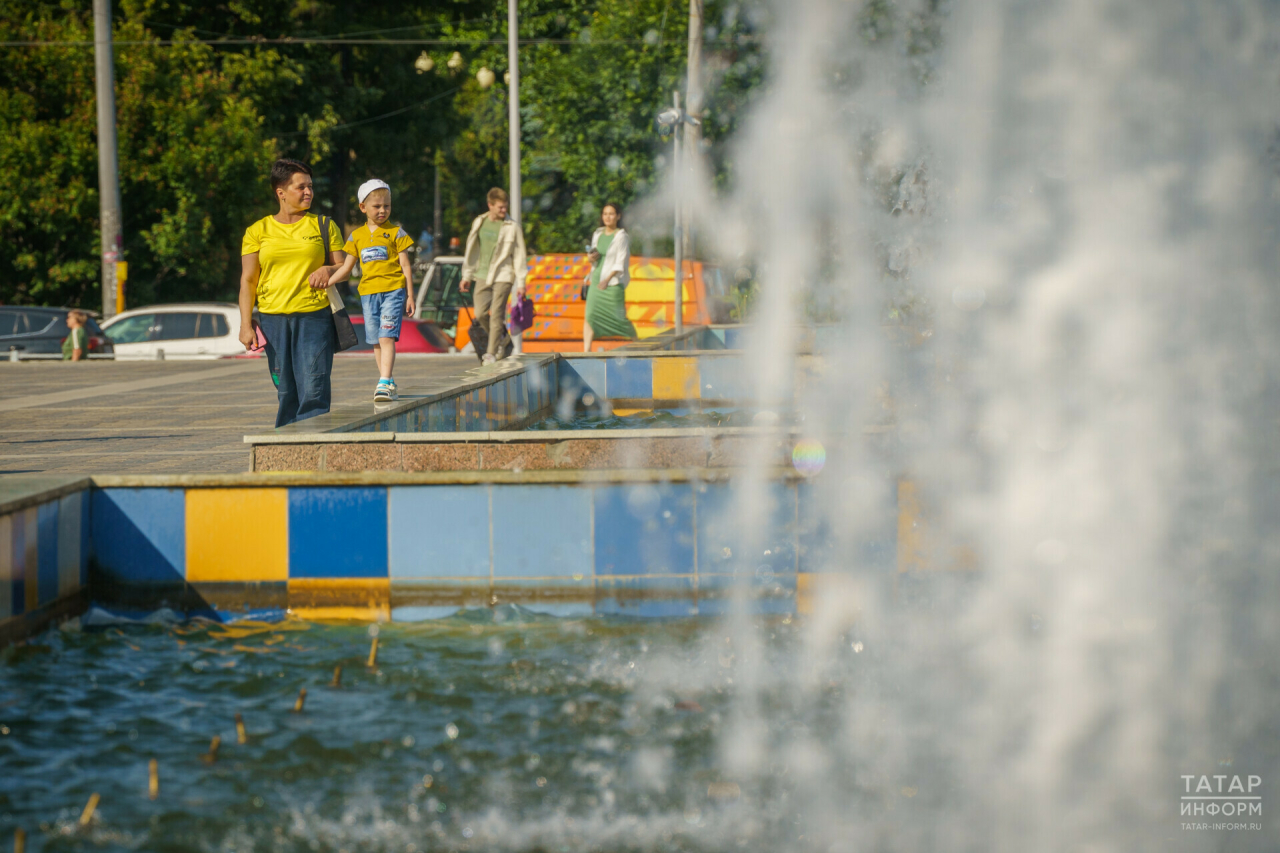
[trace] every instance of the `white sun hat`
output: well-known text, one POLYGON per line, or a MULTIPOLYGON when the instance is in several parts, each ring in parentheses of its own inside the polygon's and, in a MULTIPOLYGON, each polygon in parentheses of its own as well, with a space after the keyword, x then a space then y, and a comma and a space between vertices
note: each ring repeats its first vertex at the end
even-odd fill
POLYGON ((375 190, 380 189, 385 189, 390 193, 390 185, 379 179, 371 179, 360 185, 357 192, 358 202, 363 203, 369 194, 375 190))

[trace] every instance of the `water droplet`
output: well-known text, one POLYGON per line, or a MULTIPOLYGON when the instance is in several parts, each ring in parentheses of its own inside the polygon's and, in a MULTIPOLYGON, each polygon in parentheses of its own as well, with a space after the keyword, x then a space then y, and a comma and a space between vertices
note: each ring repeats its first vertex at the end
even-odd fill
POLYGON ((411 735, 405 735, 401 741, 403 748, 412 748, 415 744, 415 738, 411 735))
POLYGON ((371 624, 368 628, 368 635, 370 638, 379 636, 379 626, 376 624, 371 624))
POLYGON ((445 728, 445 734, 451 741, 457 738, 459 734, 459 729, 453 722, 447 724, 445 728))
POLYGON ((859 654, 863 651, 864 647, 862 642, 856 641, 851 646, 854 652, 859 654))

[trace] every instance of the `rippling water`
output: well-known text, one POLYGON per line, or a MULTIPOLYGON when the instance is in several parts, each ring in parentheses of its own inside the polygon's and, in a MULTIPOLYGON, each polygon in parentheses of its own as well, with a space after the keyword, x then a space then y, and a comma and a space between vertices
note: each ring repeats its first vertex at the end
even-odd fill
MULTIPOLYGON (((743 662, 778 668, 800 642, 790 616, 757 623, 766 644, 753 652, 737 649, 724 626, 709 620, 556 619, 509 607, 468 611, 434 622, 380 626, 377 668, 365 668, 372 630, 369 626, 281 623, 117 625, 54 630, 0 653, 0 843, 7 849, 16 826, 28 831, 28 850, 132 849, 165 851, 458 850, 729 850, 806 847, 804 803, 788 789, 786 767, 774 779, 734 780, 722 767, 728 755, 718 745, 743 662), (79 813, 93 791, 103 796, 92 824, 79 829, 79 813), (160 794, 149 800, 147 762, 158 759, 160 794), (223 738, 216 763, 202 761, 214 734, 223 738), (249 743, 238 745, 233 715, 242 713, 249 743), (291 712, 300 687, 309 690, 302 714, 291 712), (336 666, 343 667, 341 687, 329 687, 336 666)), ((767 716, 779 737, 797 728, 818 739, 836 724, 830 703, 764 691, 767 716)), ((825 693, 834 701, 872 656, 847 643, 842 668, 825 693)))

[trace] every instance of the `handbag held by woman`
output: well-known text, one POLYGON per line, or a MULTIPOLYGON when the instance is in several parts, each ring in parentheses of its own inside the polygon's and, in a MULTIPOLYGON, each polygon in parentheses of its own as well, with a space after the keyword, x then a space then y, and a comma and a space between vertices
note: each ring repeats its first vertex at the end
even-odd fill
MULTIPOLYGON (((359 340, 349 316, 348 311, 335 285, 331 284, 325 289, 331 310, 335 332, 335 351, 340 352, 348 350, 359 345, 359 340)), ((332 265, 332 256, 328 238, 329 218, 321 214, 319 221, 321 240, 324 251, 324 262, 326 266, 332 265)))

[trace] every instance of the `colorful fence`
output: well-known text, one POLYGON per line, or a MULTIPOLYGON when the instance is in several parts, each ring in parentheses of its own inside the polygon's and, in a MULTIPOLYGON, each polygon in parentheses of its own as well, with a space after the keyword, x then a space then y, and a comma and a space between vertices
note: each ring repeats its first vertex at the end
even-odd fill
MULTIPOLYGON (((585 304, 580 297, 581 284, 591 268, 586 255, 560 255, 533 256, 530 260, 526 283, 529 296, 535 301, 536 315, 533 326, 525 333, 526 345, 530 352, 548 350, 556 342, 578 342, 582 341, 585 304)), ((674 260, 658 258, 633 257, 630 269, 631 282, 626 289, 626 313, 642 341, 674 327, 674 260)), ((689 326, 703 325, 712 322, 701 262, 686 262, 682 296, 683 323, 689 326)), ((601 346, 619 345, 616 341, 601 346)))

